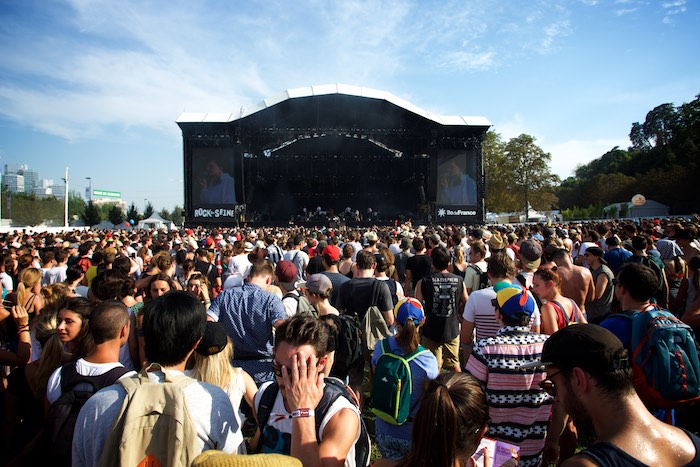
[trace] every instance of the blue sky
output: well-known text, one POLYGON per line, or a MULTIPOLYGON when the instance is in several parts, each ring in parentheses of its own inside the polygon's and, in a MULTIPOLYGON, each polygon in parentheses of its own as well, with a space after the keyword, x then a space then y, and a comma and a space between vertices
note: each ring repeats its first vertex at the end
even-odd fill
POLYGON ((525 132, 536 137, 539 145, 552 155, 552 170, 565 179, 578 165, 597 158, 614 146, 628 147, 631 122, 643 121, 648 111, 661 103, 680 105, 700 94, 700 8, 695 0, 582 0, 378 1, 260 1, 0 0, 0 155, 3 163, 27 163, 43 177, 60 180, 67 165, 72 189, 84 190, 91 176, 93 188, 120 191, 125 199, 142 209, 146 198, 158 209, 183 204, 182 139, 175 121, 181 112, 238 112, 286 89, 320 84, 343 83, 385 90, 427 110, 444 115, 486 116, 506 140, 525 132))

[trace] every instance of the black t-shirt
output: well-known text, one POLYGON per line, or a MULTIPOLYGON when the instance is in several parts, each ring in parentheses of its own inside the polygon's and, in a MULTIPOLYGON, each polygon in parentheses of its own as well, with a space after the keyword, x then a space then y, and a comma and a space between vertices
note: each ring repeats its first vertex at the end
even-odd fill
POLYGON ((412 274, 412 285, 414 288, 419 280, 431 273, 432 267, 432 260, 430 256, 422 254, 424 255, 417 255, 413 256, 407 260, 406 267, 406 271, 410 270, 412 274))
POLYGON ((422 328, 422 334, 435 342, 442 343, 450 341, 459 335, 459 306, 464 286, 462 278, 452 273, 440 273, 436 272, 424 277, 420 287, 423 296, 426 321, 422 328))
POLYGON ((325 275, 330 279, 333 289, 331 296, 329 300, 330 304, 335 307, 336 305, 338 294, 339 296, 341 285, 350 280, 351 279, 342 274, 325 271, 326 272, 321 273, 325 275))
POLYGON ((195 271, 199 272, 205 276, 209 282, 210 295, 215 284, 216 279, 218 276, 218 272, 217 268, 214 264, 206 262, 200 261, 195 261, 195 271))
POLYGON ((371 277, 369 278, 354 278, 346 282, 341 286, 339 295, 336 304, 336 308, 342 312, 357 315, 360 321, 364 318, 367 308, 373 305, 377 305, 382 312, 393 309, 392 299, 388 286, 381 281, 371 277), (373 284, 378 282, 378 299, 376 303, 372 303, 373 284))

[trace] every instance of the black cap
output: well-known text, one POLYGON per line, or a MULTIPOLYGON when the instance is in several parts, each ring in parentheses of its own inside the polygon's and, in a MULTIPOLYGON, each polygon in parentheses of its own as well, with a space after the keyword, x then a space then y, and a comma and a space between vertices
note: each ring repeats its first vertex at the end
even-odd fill
POLYGON ((228 342, 228 336, 222 324, 215 322, 207 321, 205 332, 195 351, 201 355, 207 356, 216 354, 224 350, 228 342))
POLYGON ((627 352, 620 340, 612 333, 603 327, 592 324, 575 324, 561 329, 550 336, 544 344, 541 360, 520 366, 521 369, 543 366, 553 366, 563 369, 571 369, 578 367, 595 375, 629 367, 629 361, 627 352))

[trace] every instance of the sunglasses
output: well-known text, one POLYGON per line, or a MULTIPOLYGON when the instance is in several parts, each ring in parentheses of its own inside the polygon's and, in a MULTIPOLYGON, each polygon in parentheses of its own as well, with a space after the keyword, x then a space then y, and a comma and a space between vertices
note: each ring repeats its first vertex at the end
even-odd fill
MULTIPOLYGON (((277 362, 273 360, 272 365, 273 374, 278 377, 282 377, 282 365, 281 365, 277 362)), ((291 378, 291 373, 292 373, 290 368, 287 368, 287 373, 291 378)))
POLYGON ((556 397, 556 388, 555 384, 551 379, 562 371, 557 371, 549 376, 548 378, 539 382, 539 387, 552 397, 556 397))

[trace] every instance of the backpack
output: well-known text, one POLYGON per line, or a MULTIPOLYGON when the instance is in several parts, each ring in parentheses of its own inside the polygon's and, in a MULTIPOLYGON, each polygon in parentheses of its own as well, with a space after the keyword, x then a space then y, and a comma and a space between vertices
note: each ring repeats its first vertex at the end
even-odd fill
POLYGON ((100 458, 99 466, 134 466, 138 465, 189 466, 201 452, 197 433, 184 397, 183 389, 197 380, 183 375, 173 377, 165 372, 165 383, 154 383, 149 380, 148 371, 161 370, 160 365, 153 363, 144 372, 136 376, 119 380, 126 393, 120 412, 115 421, 100 458))
POLYGON ((547 302, 554 307, 558 315, 562 317, 566 327, 567 326, 580 323, 582 316, 581 312, 578 306, 573 299, 570 299, 573 306, 572 317, 573 318, 569 318, 566 313, 565 309, 562 304, 554 300, 547 302))
POLYGON ((73 434, 78 415, 80 410, 91 396, 102 388, 112 385, 120 378, 131 370, 121 366, 115 367, 101 375, 93 376, 81 376, 77 371, 75 361, 62 366, 61 375, 61 396, 51 404, 44 427, 44 434, 47 444, 47 454, 52 465, 71 465, 71 457, 73 434), (81 384, 86 384, 92 387, 81 390, 74 389, 81 384))
POLYGON ((289 292, 283 296, 283 300, 287 298, 294 298, 297 302, 297 314, 304 314, 313 316, 318 318, 318 313, 314 307, 310 303, 306 297, 302 294, 296 294, 289 292))
POLYGON ((409 362, 421 354, 429 351, 420 344, 415 351, 408 355, 401 356, 393 353, 387 338, 380 342, 382 353, 377 361, 372 380, 372 412, 378 417, 392 425, 401 425, 409 420, 411 408, 412 386, 412 376, 409 362))
POLYGON ((331 370, 334 376, 346 377, 351 369, 358 367, 360 363, 364 363, 364 358, 361 343, 361 338, 362 334, 357 317, 349 314, 340 314, 339 316, 331 315, 326 315, 334 320, 338 328, 338 333, 334 362, 333 366, 331 370))
POLYGON ((634 378, 634 386, 641 399, 653 409, 670 408, 700 400, 700 361, 694 333, 690 327, 678 319, 669 311, 655 307, 650 310, 628 314, 616 314, 611 316, 623 316, 631 321, 631 353, 630 357, 634 378))
MULTIPOLYGON (((340 397, 344 397, 354 404, 361 412, 357 398, 354 394, 343 382, 336 378, 330 377, 324 377, 325 386, 323 395, 315 410, 315 419, 317 443, 320 444, 320 425, 332 404, 340 397)), ((278 382, 274 381, 265 388, 261 397, 256 411, 258 420, 258 427, 262 435, 259 441, 259 446, 263 446, 265 430, 266 425, 279 390, 278 382)), ((371 443, 368 431, 363 417, 359 416, 361 432, 359 439, 355 444, 355 465, 359 467, 366 467, 369 463, 371 448, 371 443)))
POLYGON ((477 290, 488 288, 490 283, 489 280, 487 273, 483 271, 477 266, 472 264, 467 267, 471 268, 476 271, 479 276, 479 285, 477 290))
POLYGON ((391 333, 382 313, 378 306, 379 297, 380 293, 381 281, 374 279, 372 286, 372 292, 370 305, 366 311, 361 324, 361 333, 363 349, 367 349, 368 352, 373 352, 377 342, 391 335, 391 333))

